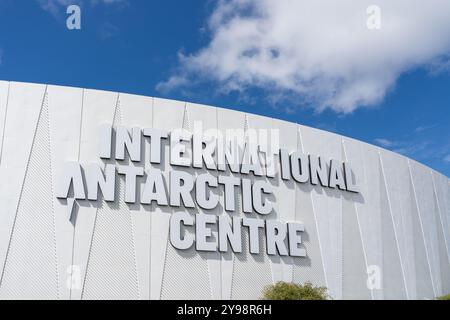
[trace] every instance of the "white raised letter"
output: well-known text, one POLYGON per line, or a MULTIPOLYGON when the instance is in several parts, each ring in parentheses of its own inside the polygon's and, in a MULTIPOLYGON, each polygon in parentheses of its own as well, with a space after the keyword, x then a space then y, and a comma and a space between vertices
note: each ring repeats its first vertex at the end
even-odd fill
POLYGON ((71 185, 73 185, 74 197, 76 199, 84 199, 86 198, 85 194, 83 177, 82 176, 81 167, 79 163, 75 162, 66 162, 64 165, 63 174, 61 178, 59 179, 55 189, 56 197, 59 198, 67 198, 71 185))
POLYGON ((189 213, 185 212, 177 212, 171 215, 170 222, 170 241, 173 246, 178 249, 183 250, 190 248, 193 244, 194 240, 194 236, 186 232, 184 234, 184 238, 182 235, 181 222, 185 225, 190 226, 194 225, 194 219, 189 213))
POLYGON ((116 151, 115 158, 119 160, 125 160, 125 148, 129 155, 131 160, 137 162, 141 160, 141 132, 140 128, 132 128, 132 139, 130 136, 129 132, 126 128, 119 126, 116 130, 116 151))
POLYGON ((125 182, 126 186, 125 195, 125 202, 130 203, 135 203, 136 201, 136 190, 137 176, 143 176, 145 170, 141 167, 136 167, 129 165, 131 166, 119 166, 118 169, 118 173, 121 174, 125 175, 125 182))
POLYGON ((160 170, 156 169, 149 169, 147 172, 147 177, 145 185, 142 194, 141 203, 146 204, 151 204, 152 201, 156 201, 158 205, 168 205, 167 195, 162 174, 160 170))
POLYGON ((161 145, 162 139, 166 139, 168 137, 168 133, 167 132, 162 130, 156 129, 145 128, 144 130, 143 128, 143 135, 147 137, 150 137, 150 162, 153 163, 158 163, 158 165, 161 161, 161 145))
POLYGON ((90 164, 86 166, 85 171, 86 182, 88 193, 88 200, 98 200, 98 187, 101 191, 105 201, 115 201, 115 166, 111 164, 106 165, 104 173, 98 164, 90 164))

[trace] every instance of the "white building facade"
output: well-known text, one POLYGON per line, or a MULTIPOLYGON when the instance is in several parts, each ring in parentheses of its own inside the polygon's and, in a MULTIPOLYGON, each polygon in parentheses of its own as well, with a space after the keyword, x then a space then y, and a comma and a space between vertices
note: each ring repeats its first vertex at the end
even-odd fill
POLYGON ((0 299, 259 299, 265 286, 280 281, 302 283, 309 281, 318 286, 326 286, 334 299, 416 299, 431 298, 450 293, 450 179, 415 161, 375 146, 331 133, 275 119, 198 104, 111 92, 47 85, 0 81, 0 299), (225 136, 229 130, 244 133, 244 144, 237 149, 238 163, 231 164, 232 149, 220 148, 216 135, 215 146, 209 152, 203 131, 225 136), (248 132, 256 132, 256 142, 252 144, 245 140, 248 132))

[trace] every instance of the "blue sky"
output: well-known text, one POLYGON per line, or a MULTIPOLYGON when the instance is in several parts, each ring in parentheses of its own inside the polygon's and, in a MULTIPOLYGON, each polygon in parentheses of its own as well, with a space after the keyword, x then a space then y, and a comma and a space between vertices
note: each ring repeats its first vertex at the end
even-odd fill
POLYGON ((292 9, 283 1, 261 0, 255 4, 250 0, 223 2, 204 1, 146 0, 0 0, 0 79, 94 88, 184 100, 224 107, 283 119, 335 132, 387 148, 406 155, 450 176, 450 70, 449 65, 450 41, 448 6, 415 10, 413 0, 406 17, 417 22, 397 29, 392 17, 397 17, 401 7, 390 7, 381 0, 381 29, 367 31, 365 6, 330 8, 334 15, 315 16, 316 8, 299 5, 292 9), (67 30, 65 9, 73 2, 81 6, 81 30, 67 30), (354 26, 346 15, 357 11, 362 26, 354 26), (307 10, 311 20, 296 18, 307 10), (430 26, 420 24, 421 19, 432 22, 430 26), (321 23, 319 29, 313 25, 319 19, 321 23), (291 17, 283 12, 297 12, 291 17), (332 18, 340 14, 343 20, 332 18))

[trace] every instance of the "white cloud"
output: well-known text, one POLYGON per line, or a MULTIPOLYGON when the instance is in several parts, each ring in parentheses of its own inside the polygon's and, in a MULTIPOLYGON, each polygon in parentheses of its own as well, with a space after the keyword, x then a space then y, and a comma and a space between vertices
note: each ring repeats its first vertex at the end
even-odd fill
POLYGON ((421 133, 425 131, 427 131, 436 127, 437 127, 437 124, 433 124, 431 125, 425 125, 416 127, 414 131, 416 133, 421 133))
POLYGON ((383 138, 377 138, 376 140, 375 138, 375 143, 381 146, 386 148, 393 147, 396 143, 390 140, 383 138))
POLYGON ((128 3, 128 0, 91 0, 90 2, 95 5, 98 4, 103 4, 107 5, 114 4, 123 4, 128 3))
POLYGON ((100 35, 102 39, 106 39, 114 37, 118 35, 119 33, 119 28, 113 24, 109 22, 104 22, 106 23, 103 23, 100 29, 100 35))
POLYGON ((401 154, 405 156, 410 157, 417 159, 426 158, 431 158, 435 156, 435 154, 441 151, 442 147, 437 146, 433 143, 427 140, 422 141, 402 141, 395 144, 396 148, 388 148, 395 152, 401 154))
POLYGON ((106 5, 117 4, 124 4, 128 3, 127 0, 36 0, 42 9, 51 13, 53 16, 58 17, 66 13, 66 7, 73 4, 81 5, 85 3, 89 3, 92 5, 102 4, 106 5))
POLYGON ((193 85, 198 82, 215 83, 219 90, 244 92, 251 88, 262 89, 269 98, 276 97, 295 101, 295 104, 312 103, 319 112, 329 107, 337 112, 348 113, 361 106, 370 106, 379 103, 393 86, 400 75, 413 68, 443 63, 448 60, 441 61, 450 51, 450 0, 378 0, 377 4, 381 10, 381 30, 369 30, 366 25, 368 17, 366 10, 373 0, 316 0, 312 1, 300 0, 220 0, 207 21, 211 37, 208 44, 196 52, 186 55, 180 54, 178 68, 168 80, 159 84, 156 88, 162 91, 172 90, 188 84, 193 85))
MULTIPOLYGON (((65 0, 37 0, 37 1, 43 10, 47 11, 53 15, 54 16, 58 16, 61 14, 61 9, 62 7, 66 7, 72 4, 79 4, 80 2, 81 1, 65 0)), ((64 11, 62 13, 65 13, 65 9, 64 11)))
POLYGON ((442 151, 447 147, 437 145, 431 141, 424 139, 409 137, 405 138, 393 140, 384 138, 380 138, 374 139, 375 144, 383 148, 388 149, 405 156, 418 158, 420 157, 429 158, 433 156, 438 153, 442 153, 442 151))

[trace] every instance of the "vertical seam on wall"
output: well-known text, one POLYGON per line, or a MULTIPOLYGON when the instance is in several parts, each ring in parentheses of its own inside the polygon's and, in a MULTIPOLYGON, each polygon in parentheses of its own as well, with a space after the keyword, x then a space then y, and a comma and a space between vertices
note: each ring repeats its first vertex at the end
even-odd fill
MULTIPOLYGON (((223 265, 222 267, 223 260, 223 256, 222 251, 221 253, 219 249, 220 261, 221 261, 220 266, 220 299, 223 300, 223 265)), ((215 107, 216 115, 216 134, 218 134, 219 130, 219 111, 217 107, 215 107)), ((218 162, 217 153, 215 154, 216 160, 216 166, 218 162)), ((223 214, 224 214, 223 210, 222 213, 223 214)), ((217 144, 216 147, 217 149, 217 144)), ((230 294, 231 296, 231 291, 230 294)))
MULTIPOLYGON (((54 204, 55 197, 54 196, 54 187, 52 182, 51 187, 51 192, 52 214, 53 232, 54 250, 56 269, 57 296, 58 301, 60 297, 60 287, 59 289, 60 281, 59 271, 58 254, 57 244, 56 229, 56 222, 54 204)), ((52 161, 52 149, 51 134, 50 127, 51 129, 50 120, 51 122, 50 113, 49 107, 48 92, 46 88, 45 99, 47 106, 47 122, 49 155, 50 161, 49 160, 50 174, 50 180, 52 181, 53 174, 52 161)))
MULTIPOLYGON (((352 203, 352 204, 355 210, 357 223, 358 225, 358 230, 360 238, 362 249, 363 251, 364 261, 366 268, 365 272, 364 272, 367 276, 368 264, 367 259, 367 255, 366 251, 360 223, 359 215, 359 211, 357 206, 355 202, 352 203)), ((348 161, 345 144, 343 139, 341 139, 341 141, 343 148, 345 161, 348 161)), ((371 299, 374 300, 373 289, 368 288, 367 283, 366 281, 366 287, 369 291, 371 296, 371 299)), ((363 168, 364 178, 365 181, 365 173, 363 168)), ((367 282, 367 277, 366 280, 367 282)))
MULTIPOLYGON (((166 246, 166 250, 165 250, 163 266, 162 271, 161 285, 160 288, 159 300, 163 300, 161 298, 164 285, 164 280, 166 276, 165 272, 166 268, 169 245, 171 245, 170 240, 170 236, 168 235, 166 246)), ((170 232, 170 226, 169 224, 169 228, 168 232, 170 232)))
MULTIPOLYGON (((167 236, 165 252, 163 266, 162 271, 161 284, 160 289, 159 300, 161 300, 164 284, 164 280, 166 277, 166 271, 167 259, 169 247, 170 246, 172 245, 170 239, 170 220, 169 222, 169 227, 167 236)), ((186 113, 187 113, 186 106, 186 102, 184 102, 183 110, 183 114, 180 129, 184 129, 184 125, 186 113)), ((171 207, 170 209, 171 215, 173 214, 175 209, 171 207)), ((171 172, 170 174, 171 169, 169 169, 168 173, 170 177, 171 172)), ((168 159, 169 163, 169 167, 170 165, 170 158, 168 159)))
MULTIPOLYGON (((312 189, 310 193, 309 192, 309 197, 311 201, 312 210, 313 212, 316 231, 319 247, 320 254, 321 258, 323 273, 325 284, 329 292, 329 287, 328 283, 327 274, 325 269, 325 265, 324 260, 322 248, 319 231, 317 218, 312 193, 312 189)), ((304 148, 302 135, 300 126, 297 123, 297 128, 301 143, 301 150, 303 154, 304 152, 304 148)))
POLYGON ((79 162, 80 159, 81 143, 82 130, 83 122, 84 102, 85 90, 86 89, 82 89, 82 99, 80 115, 79 135, 78 148, 78 154, 77 158, 79 162))
MULTIPOLYGON (((430 169, 431 178, 432 176, 433 190, 434 196, 435 198, 438 211, 438 215, 442 229, 444 241, 445 249, 446 247, 447 260, 449 260, 448 249, 448 245, 447 240, 445 234, 445 230, 443 222, 442 212, 440 207, 439 200, 437 194, 437 190, 435 185, 434 176, 433 172, 430 169)), ((450 264, 450 261, 446 261, 449 262, 450 264)))
MULTIPOLYGON (((298 206, 299 190, 300 190, 296 181, 295 180, 293 181, 294 187, 294 221, 298 222, 299 220, 301 221, 298 216, 298 206)), ((295 150, 301 150, 303 153, 303 145, 302 143, 300 148, 300 142, 301 142, 299 138, 300 132, 300 128, 297 122, 296 124, 296 139, 295 150)), ((294 282, 295 278, 295 261, 293 258, 292 265, 292 282, 294 282)), ((281 160, 279 160, 280 176, 281 178, 281 160)), ((288 165, 290 169, 290 160, 288 164, 288 165)), ((303 243, 303 247, 306 249, 305 245, 303 243)), ((284 179, 280 178, 280 182, 284 179)), ((291 175, 291 172, 289 172, 289 175, 291 175)), ((325 278, 325 273, 324 276, 325 278)))
POLYGON ((210 269, 210 264, 209 266, 208 259, 209 261, 208 254, 211 252, 207 252, 205 261, 207 265, 207 269, 209 282, 209 290, 210 296, 213 300, 214 298, 212 286, 212 281, 211 277, 212 277, 210 269))
MULTIPOLYGON (((139 301, 141 297, 139 281, 139 273, 137 265, 137 256, 136 251, 134 223, 132 213, 130 209, 127 209, 130 222, 131 232, 131 238, 133 254, 133 258, 135 273, 135 283, 137 291, 137 297, 139 301)), ((119 112, 120 119, 120 124, 123 125, 123 117, 122 108, 119 109, 120 113, 119 112)), ((117 98, 117 102, 116 106, 120 107, 121 106, 120 99, 120 93, 118 93, 117 98)), ((120 179, 119 182, 120 184, 120 179)))
MULTIPOLYGON (((73 273, 75 249, 76 224, 76 221, 74 221, 72 239, 72 249, 71 262, 70 287, 69 300, 72 300, 72 295, 73 273)), ((82 128, 83 120, 84 100, 85 90, 83 87, 81 95, 81 101, 80 120, 79 131, 78 144, 78 148, 77 161, 80 162, 81 144, 82 128)), ((76 208, 71 209, 76 211, 76 208)))
MULTIPOLYGON (((222 260, 223 256, 221 251, 219 249, 218 252, 220 260, 219 269, 220 269, 219 273, 220 277, 219 275, 220 283, 219 281, 220 289, 220 300, 223 300, 223 290, 222 263, 223 261, 222 260)), ((216 122, 215 120, 216 134, 216 149, 217 147, 219 126, 218 123, 218 109, 219 108, 215 107, 215 114, 216 122)), ((217 156, 217 153, 215 153, 215 157, 216 167, 218 162, 217 156)), ((219 212, 218 216, 223 214, 223 210, 222 213, 219 212)), ((220 196, 219 198, 219 204, 220 202, 220 196)), ((216 170, 218 176, 218 169, 217 171, 216 170)), ((218 229, 218 233, 219 235, 219 231, 218 229)))
MULTIPOLYGON (((233 295, 236 284, 235 283, 235 276, 236 262, 240 260, 236 260, 236 254, 232 253, 233 261, 231 285, 231 292, 230 297, 233 301, 233 295)), ((238 197, 238 202, 239 209, 238 207, 239 212, 239 216, 244 215, 243 210, 243 204, 242 197, 238 197)), ((247 126, 247 114, 243 112, 244 118, 244 125, 243 123, 244 131, 244 140, 245 138, 245 129, 247 126)), ((249 249, 249 238, 247 235, 247 245, 249 249)), ((247 258, 250 252, 245 252, 247 258)), ((230 175, 234 176, 234 173, 230 172, 230 175)), ((241 237, 242 235, 242 228, 241 230, 241 237)), ((240 154, 239 157, 240 159, 240 154)))
MULTIPOLYGON (((363 244, 364 251, 366 255, 367 263, 367 268, 366 273, 368 277, 368 269, 369 265, 368 262, 367 253, 365 249, 364 240, 363 234, 361 226, 359 222, 359 216, 358 218, 358 222, 360 230, 361 238, 361 240, 363 244)), ((362 167, 363 171, 364 183, 366 183, 367 179, 366 168, 363 161, 363 163, 362 167)), ((374 290, 373 288, 369 288, 369 289, 371 293, 372 300, 375 300, 374 290)), ((359 146, 360 156, 362 152, 362 147, 360 144, 359 146)), ((381 293, 384 294, 383 290, 382 289, 381 293)), ((368 278, 367 279, 368 281, 368 278)))
MULTIPOLYGON (((270 268, 271 273, 272 283, 275 284, 275 280, 274 267, 273 268, 274 262, 272 261, 272 257, 267 254, 267 237, 268 236, 264 235, 265 239, 265 246, 266 246, 264 254, 269 262, 270 268)), ((260 143, 258 134, 256 134, 257 144, 259 144, 260 143)), ((281 258, 279 266, 281 266, 281 270, 282 270, 281 274, 283 275, 283 269, 281 261, 281 258)), ((258 160, 260 163, 261 166, 261 160, 258 153, 258 160)), ((267 168, 264 168, 263 171, 266 171, 267 168)), ((264 164, 265 162, 267 160, 264 160, 264 164)), ((261 129, 257 129, 255 130, 259 130, 261 129)), ((266 178, 267 180, 267 175, 266 178)))
POLYGON ((431 264, 430 264, 428 251, 425 237, 422 220, 419 207, 413 178, 409 159, 407 159, 408 164, 408 168, 411 181, 411 183, 413 190, 414 198, 417 210, 417 212, 421 229, 426 255, 430 276, 431 283, 433 291, 434 296, 436 296, 436 291, 434 283, 433 276, 431 268, 431 264))
MULTIPOLYGON (((205 256, 205 260, 208 274, 209 286, 210 295, 211 299, 217 299, 217 297, 214 297, 213 290, 213 285, 212 274, 209 261, 215 259, 210 259, 210 257, 218 254, 219 256, 219 261, 221 261, 221 256, 219 249, 217 252, 206 252, 205 256)), ((221 262, 219 264, 219 278, 221 281, 221 262)), ((186 114, 188 109, 188 104, 186 103, 185 102, 185 106, 186 114)), ((189 128, 192 132, 195 125, 195 123, 193 123, 191 128, 189 128)), ((221 282, 220 280, 219 286, 220 296, 221 294, 221 282)), ((195 174, 195 180, 198 176, 198 174, 196 171, 195 174)), ((218 218, 218 217, 219 216, 214 213, 210 213, 213 214, 218 218)), ((203 127, 203 121, 201 121, 202 123, 202 129, 203 127)), ((203 159, 202 161, 202 169, 203 167, 203 159)), ((214 175, 214 172, 210 174, 214 175)), ((217 118, 216 120, 216 125, 217 123, 217 118)), ((197 120, 192 121, 196 122, 197 120)))
MULTIPOLYGON (((222 260, 223 256, 219 249, 218 249, 220 260, 220 264, 219 266, 220 270, 219 275, 220 273, 220 300, 223 300, 223 290, 222 263, 223 262, 222 260)), ((218 133, 219 128, 218 125, 218 109, 219 108, 215 107, 215 115, 216 121, 215 126, 216 124, 216 136, 218 133)), ((216 165, 217 166, 218 161, 217 157, 217 153, 215 153, 215 157, 216 165)), ((218 140, 216 138, 216 149, 217 147, 217 142, 218 140)), ((219 229, 218 232, 219 234, 219 229)))
POLYGON ((86 268, 84 277, 83 281, 83 285, 81 295, 81 300, 83 300, 84 291, 85 289, 85 285, 88 274, 89 263, 91 256, 92 245, 93 239, 95 232, 97 221, 97 217, 98 209, 97 207, 95 215, 94 224, 91 237, 89 248, 88 257, 86 263, 86 268))
MULTIPOLYGON (((298 191, 298 187, 296 181, 293 181, 294 187, 294 221, 298 222, 300 220, 298 216, 298 195, 299 197, 298 191)), ((296 142, 295 149, 298 150, 299 148, 299 135, 300 133, 299 128, 297 123, 296 130, 296 142)), ((294 284, 295 276, 295 260, 293 260, 292 263, 292 281, 294 284)), ((282 182, 281 173, 282 168, 281 167, 281 159, 279 165, 280 170, 279 168, 280 175, 279 173, 280 178, 280 182, 282 182)), ((303 242, 303 247, 305 247, 304 244, 303 242)), ((289 167, 290 169, 290 165, 289 163, 289 167)), ((303 224, 304 226, 304 222, 302 222, 303 224)), ((291 175, 291 173, 288 174, 291 175)))
POLYGON ((0 155, 0 165, 1 165, 3 157, 4 140, 6 128, 7 115, 8 111, 9 100, 10 88, 10 82, 8 82, 8 86, 6 103, 5 108, 5 113, 3 121, 3 126, 1 142, 0 155))
MULTIPOLYGON (((139 279, 139 274, 137 266, 137 256, 136 252, 135 239, 134 224, 132 214, 130 210, 131 209, 127 209, 130 223, 131 231, 131 239, 133 255, 133 262, 135 274, 135 282, 137 293, 137 298, 139 301, 141 296, 140 292, 139 279)), ((123 115, 121 105, 120 97, 120 93, 117 93, 116 109, 118 112, 119 117, 120 121, 120 125, 123 125, 123 115)), ((120 180, 119 178, 119 182, 120 184, 120 180)))
MULTIPOLYGON (((150 301, 152 298, 151 293, 152 295, 152 285, 151 287, 152 282, 151 277, 152 279, 152 263, 151 265, 152 259, 152 231, 152 219, 154 211, 151 210, 152 206, 149 207, 150 210, 149 217, 150 226, 149 227, 150 232, 149 241, 149 252, 149 280, 148 278, 149 284, 149 291, 148 295, 150 301)), ((151 128, 154 129, 154 97, 152 97, 151 100, 152 101, 151 108, 151 116, 152 114, 151 123, 151 128)), ((145 155, 144 158, 145 160, 145 155)))
MULTIPOLYGON (((298 211, 298 195, 299 197, 298 191, 298 187, 296 182, 294 181, 293 180, 294 188, 294 220, 295 222, 299 222, 298 211)), ((295 283, 295 261, 293 258, 292 265, 292 282, 295 283)), ((280 169, 281 167, 281 160, 280 162, 280 169)), ((282 178, 280 178, 280 183, 282 180, 282 178)), ((297 135, 297 139, 298 141, 298 133, 297 135)), ((298 142, 297 142, 297 146, 295 147, 298 147, 298 142)), ((302 223, 304 227, 304 222, 302 222, 302 223)), ((303 247, 305 248, 304 244, 303 242, 303 247)), ((281 173, 280 171, 280 175, 281 177, 281 173)))
POLYGON ((387 199, 391 218, 392 226, 394 231, 394 235, 396 242, 399 259, 402 272, 403 282, 406 294, 407 299, 409 299, 409 293, 405 276, 403 261, 402 256, 400 252, 400 246, 399 246, 397 233, 393 216, 392 208, 388 190, 387 185, 386 177, 384 171, 384 167, 383 162, 380 151, 378 148, 378 155, 380 163, 381 171, 383 178, 384 183, 384 187, 386 194, 387 199))
MULTIPOLYGON (((232 254, 233 259, 232 262, 232 273, 231 277, 230 294, 230 300, 234 299, 233 298, 233 294, 234 290, 233 290, 235 286, 235 254, 232 254)), ((241 230, 241 234, 242 236, 242 232, 241 230)))
MULTIPOLYGON (((339 299, 343 300, 344 294, 343 290, 344 268, 344 254, 343 250, 344 236, 343 232, 344 222, 344 216, 343 207, 345 199, 343 195, 342 190, 339 194, 339 210, 335 210, 339 215, 338 224, 339 228, 336 228, 338 239, 339 244, 337 253, 338 253, 337 257, 338 263, 337 277, 340 277, 339 282, 340 286, 339 295, 340 293, 339 299)), ((340 153, 340 159, 342 159, 342 143, 340 146, 341 155, 340 153)))
MULTIPOLYGON (((288 257, 290 262, 286 265, 283 260, 279 260, 282 267, 282 279, 284 282, 285 276, 285 269, 289 270, 288 276, 289 282, 293 283, 294 279, 294 267, 295 261, 293 257, 288 257)), ((269 140, 270 142, 270 148, 273 150, 272 130, 278 130, 278 139, 277 143, 276 150, 278 150, 278 154, 272 159, 274 168, 277 161, 275 158, 276 156, 279 160, 280 138, 279 129, 274 127, 276 126, 275 119, 271 119, 271 123, 270 136, 268 132, 267 139, 268 139, 267 144, 269 149, 269 140)), ((275 169, 275 176, 271 179, 276 179, 280 187, 283 182, 281 178, 281 173, 279 169, 275 169)), ((293 194, 294 196, 294 216, 293 218, 296 222, 297 208, 296 196, 297 194, 295 185, 293 194)), ((291 220, 284 216, 284 222, 291 220)), ((267 158, 265 159, 266 163, 266 173, 267 171, 267 158)), ((276 202, 278 211, 279 209, 278 202, 276 202)), ((295 138, 298 139, 298 133, 295 138)), ((287 245, 287 249, 289 253, 289 248, 287 245)), ((280 168, 280 166, 276 166, 276 168, 280 168)))
POLYGON ((16 208, 13 223, 11 227, 10 236, 9 238, 7 250, 0 280, 0 289, 3 283, 4 274, 9 254, 10 250, 12 237, 14 232, 15 226, 17 220, 17 216, 20 205, 21 198, 22 198, 25 181, 28 173, 29 165, 32 153, 33 153, 33 148, 35 143, 36 135, 39 123, 39 120, 41 116, 44 101, 47 90, 47 85, 45 88, 38 117, 37 119, 31 146, 27 161, 27 163, 24 174, 21 188, 16 208))
MULTIPOLYGON (((89 248, 88 257, 86 263, 86 268, 83 283, 81 295, 81 300, 83 300, 83 296, 85 291, 85 286, 88 273, 89 263, 91 256, 92 246, 96 228, 97 224, 98 210, 100 209, 97 207, 95 212, 94 225, 92 231, 90 243, 89 248)), ((116 117, 119 99, 119 93, 117 96, 115 108, 113 116, 113 121, 112 125, 114 125, 114 124, 116 117)), ((106 167, 106 164, 105 164, 103 169, 107 168, 106 167)))

